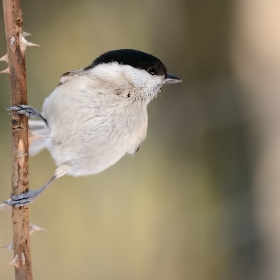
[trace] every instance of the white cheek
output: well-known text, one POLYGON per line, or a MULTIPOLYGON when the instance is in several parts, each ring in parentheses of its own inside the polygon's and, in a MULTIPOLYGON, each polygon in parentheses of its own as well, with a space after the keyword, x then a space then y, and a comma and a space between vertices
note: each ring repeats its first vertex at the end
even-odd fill
POLYGON ((136 87, 142 87, 151 88, 156 88, 163 83, 163 77, 157 76, 153 76, 148 73, 144 70, 141 70, 132 68, 133 70, 125 73, 128 76, 130 76, 133 83, 136 87))
POLYGON ((154 84, 154 79, 155 77, 151 75, 144 70, 138 69, 128 65, 121 65, 117 63, 112 63, 110 64, 105 64, 95 67, 97 68, 95 74, 96 72, 99 77, 101 77, 106 80, 110 80, 115 82, 119 82, 121 81, 124 83, 128 83, 133 85, 136 87, 143 87, 147 84, 154 84))
POLYGON ((126 70, 126 76, 130 77, 132 81, 133 84, 138 87, 142 87, 146 85, 146 84, 150 84, 152 79, 151 75, 149 75, 146 71, 135 69, 132 70, 132 72, 129 68, 127 72, 126 70))
POLYGON ((153 76, 146 72, 145 70, 137 69, 128 65, 121 65, 117 63, 112 63, 108 64, 101 64, 97 66, 90 70, 92 75, 98 79, 104 82, 113 82, 117 86, 121 86, 132 85, 137 88, 145 88, 149 93, 158 91, 164 83, 164 76, 153 76))

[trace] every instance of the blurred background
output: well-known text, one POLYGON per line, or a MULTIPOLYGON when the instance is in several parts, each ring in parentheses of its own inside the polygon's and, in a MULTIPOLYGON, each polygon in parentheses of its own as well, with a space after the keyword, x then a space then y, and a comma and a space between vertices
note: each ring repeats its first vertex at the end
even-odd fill
MULTIPOLYGON (((58 180, 31 206, 31 222, 47 230, 34 234, 31 239, 34 279, 170 280, 183 280, 280 279, 280 47, 280 2, 272 0, 228 0, 212 1, 172 0, 112 1, 84 0, 76 1, 62 0, 34 1, 22 1, 25 31, 32 33, 28 40, 42 46, 27 50, 27 73, 29 104, 40 110, 44 100, 57 85, 60 75, 67 71, 88 66, 95 58, 105 51, 121 48, 139 49, 159 57, 171 73, 183 79, 183 83, 165 87, 161 96, 149 105, 149 121, 148 136, 139 152, 134 156, 127 156, 115 165, 102 173, 84 178, 65 177, 58 180)), ((10 137, 9 116, 5 110, 9 105, 9 78, 3 73, 0 77, 0 155, 1 184, 0 201, 10 196, 10 137)), ((48 152, 44 151, 30 160, 30 189, 38 189, 53 175, 55 165, 48 152)), ((11 218, 4 212, 0 212, 0 247, 8 244, 12 241, 11 218)), ((0 250, 0 280, 14 279, 13 267, 7 264, 13 259, 10 251, 0 250)), ((0 57, 6 53, 2 6, 0 16, 0 57)), ((6 64, 1 61, 0 69, 6 69, 6 64)))

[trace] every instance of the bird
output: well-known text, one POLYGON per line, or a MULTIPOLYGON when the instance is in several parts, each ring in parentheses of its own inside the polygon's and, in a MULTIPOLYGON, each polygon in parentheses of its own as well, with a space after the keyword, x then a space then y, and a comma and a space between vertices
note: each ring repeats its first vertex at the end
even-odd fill
POLYGON ((38 190, 30 190, 20 195, 11 195, 10 199, 3 201, 7 204, 16 207, 27 205, 34 201, 52 181, 67 174, 75 177, 95 174, 101 172, 116 163, 126 154, 135 154, 139 149, 147 134, 148 119, 147 106, 151 100, 158 96, 164 85, 180 83, 182 80, 168 72, 164 64, 155 56, 138 50, 128 49, 119 49, 105 52, 94 60, 88 67, 67 72, 61 76, 58 85, 50 95, 44 100, 42 113, 28 105, 20 104, 7 109, 26 116, 30 119, 37 118, 39 120, 29 120, 29 128, 33 134, 42 135, 44 137, 33 141, 30 146, 30 155, 35 154, 47 147, 57 166, 54 174, 49 181, 38 190))

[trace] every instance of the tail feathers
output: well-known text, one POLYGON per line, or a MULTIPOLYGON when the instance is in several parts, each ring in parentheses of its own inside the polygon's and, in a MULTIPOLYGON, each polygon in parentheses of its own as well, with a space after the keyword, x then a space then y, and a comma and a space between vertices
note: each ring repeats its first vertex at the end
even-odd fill
MULTIPOLYGON (((33 134, 40 135, 48 137, 49 135, 49 130, 44 121, 40 120, 29 120, 29 128, 33 134)), ((46 148, 49 138, 38 138, 31 142, 30 146, 29 147, 29 153, 31 156, 35 155, 45 148, 46 148)))

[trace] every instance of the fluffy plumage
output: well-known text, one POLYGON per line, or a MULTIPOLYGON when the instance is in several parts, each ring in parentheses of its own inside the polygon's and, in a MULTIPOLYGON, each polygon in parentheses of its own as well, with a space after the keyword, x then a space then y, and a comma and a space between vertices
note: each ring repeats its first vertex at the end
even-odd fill
POLYGON ((138 150, 147 133, 148 118, 147 113, 147 106, 150 101, 157 96, 164 84, 179 82, 180 80, 174 76, 167 73, 164 64, 154 56, 138 51, 125 49, 107 52, 95 60, 89 67, 68 72, 63 74, 57 87, 44 102, 42 115, 31 107, 25 109, 19 106, 18 113, 26 114, 24 110, 28 110, 29 118, 34 111, 34 117, 40 117, 48 123, 30 121, 30 127, 33 132, 46 136, 49 138, 37 139, 31 144, 30 149, 31 154, 37 153, 44 147, 48 148, 58 167, 52 179, 38 191, 32 191, 17 197, 12 197, 8 204, 19 206, 27 204, 35 199, 51 181, 66 174, 77 176, 94 174, 104 170, 115 163, 126 154, 133 154, 138 150))

